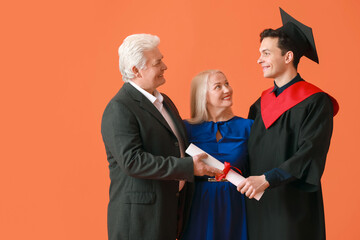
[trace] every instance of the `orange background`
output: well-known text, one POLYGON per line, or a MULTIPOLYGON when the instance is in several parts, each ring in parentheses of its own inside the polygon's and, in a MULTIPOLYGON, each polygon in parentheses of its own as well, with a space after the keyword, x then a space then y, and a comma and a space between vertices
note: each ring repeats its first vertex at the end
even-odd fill
POLYGON ((189 89, 191 78, 204 69, 217 68, 223 70, 234 89, 234 111, 238 115, 247 117, 248 108, 258 97, 262 90, 271 86, 273 81, 262 78, 262 72, 256 61, 259 55, 259 34, 264 28, 281 26, 279 6, 299 20, 313 28, 320 61, 319 66, 305 58, 300 62, 299 71, 304 79, 315 84, 335 97, 340 104, 340 111, 335 120, 334 132, 324 174, 322 178, 328 239, 360 239, 358 223, 360 215, 359 193, 357 189, 359 177, 358 137, 360 133, 359 124, 359 82, 360 4, 358 0, 318 1, 259 0, 255 1, 223 0, 185 0, 119 1, 71 0, 53 1, 38 0, 1 3, 0 11, 1 85, 0 103, 1 107, 0 196, 0 239, 95 239, 106 239, 106 217, 109 181, 106 157, 100 131, 100 124, 102 113, 107 103, 123 84, 118 69, 117 48, 126 36, 135 33, 150 33, 158 35, 161 39, 160 49, 164 55, 168 69, 165 75, 168 83, 159 88, 173 99, 184 119, 189 117, 189 89))

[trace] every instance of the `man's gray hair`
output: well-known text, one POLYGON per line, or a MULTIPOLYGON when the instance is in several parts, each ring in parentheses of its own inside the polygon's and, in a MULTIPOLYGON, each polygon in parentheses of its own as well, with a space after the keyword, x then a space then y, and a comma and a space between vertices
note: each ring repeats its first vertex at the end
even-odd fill
POLYGON ((159 37, 149 34, 134 34, 126 37, 121 45, 118 50, 119 58, 119 65, 120 71, 122 75, 123 81, 126 82, 134 78, 135 76, 132 70, 134 66, 139 69, 146 69, 146 60, 147 60, 144 56, 143 51, 149 51, 155 48, 159 45, 160 41, 159 37))

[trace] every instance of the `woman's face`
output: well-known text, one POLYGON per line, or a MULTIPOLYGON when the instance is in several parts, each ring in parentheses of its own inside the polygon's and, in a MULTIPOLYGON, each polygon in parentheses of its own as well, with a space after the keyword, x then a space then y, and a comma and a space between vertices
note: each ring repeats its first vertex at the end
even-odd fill
POLYGON ((209 110, 213 109, 228 108, 232 106, 232 97, 233 91, 226 77, 223 73, 214 73, 216 74, 211 74, 208 80, 207 101, 207 109, 209 110))

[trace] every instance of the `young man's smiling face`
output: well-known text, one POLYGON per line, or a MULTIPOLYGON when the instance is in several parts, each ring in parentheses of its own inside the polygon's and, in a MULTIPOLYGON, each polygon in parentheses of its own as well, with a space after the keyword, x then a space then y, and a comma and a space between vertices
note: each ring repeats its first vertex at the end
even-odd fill
POLYGON ((286 54, 282 56, 282 52, 281 50, 278 46, 278 38, 275 38, 267 37, 262 40, 259 51, 260 51, 260 56, 257 62, 260 64, 263 70, 263 74, 265 78, 275 78, 279 77, 285 72, 286 68, 286 54))

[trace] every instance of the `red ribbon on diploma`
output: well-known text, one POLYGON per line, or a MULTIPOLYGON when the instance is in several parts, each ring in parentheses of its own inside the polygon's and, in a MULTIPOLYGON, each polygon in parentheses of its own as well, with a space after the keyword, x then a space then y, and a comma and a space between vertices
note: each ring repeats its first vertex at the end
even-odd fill
POLYGON ((234 168, 242 175, 241 169, 240 171, 238 168, 231 166, 229 162, 224 162, 224 165, 223 174, 215 176, 216 181, 221 181, 221 180, 226 178, 227 175, 231 168, 234 168))

